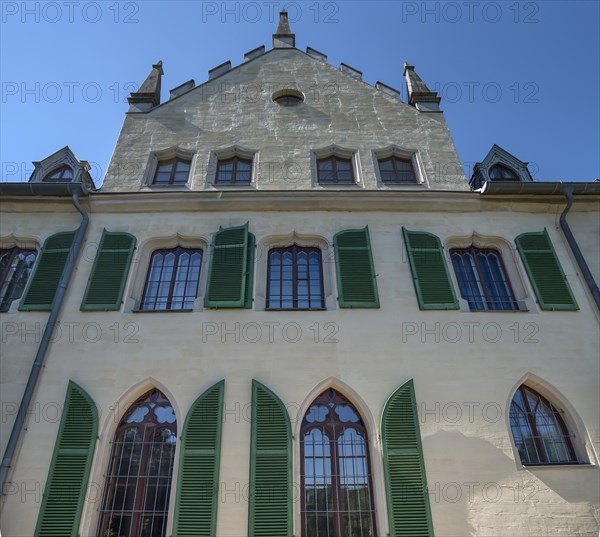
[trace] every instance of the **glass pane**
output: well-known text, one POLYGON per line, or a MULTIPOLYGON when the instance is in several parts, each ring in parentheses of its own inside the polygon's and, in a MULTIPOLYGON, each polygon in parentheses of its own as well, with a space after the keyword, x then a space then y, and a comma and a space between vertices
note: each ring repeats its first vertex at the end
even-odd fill
POLYGON ((170 404, 161 392, 153 390, 142 397, 133 405, 119 425, 112 447, 111 464, 108 473, 104 496, 101 510, 98 534, 107 537, 121 536, 125 537, 145 535, 156 537, 166 537, 166 518, 168 509, 177 432, 174 413, 170 404), (159 430, 158 423, 163 423, 159 430))

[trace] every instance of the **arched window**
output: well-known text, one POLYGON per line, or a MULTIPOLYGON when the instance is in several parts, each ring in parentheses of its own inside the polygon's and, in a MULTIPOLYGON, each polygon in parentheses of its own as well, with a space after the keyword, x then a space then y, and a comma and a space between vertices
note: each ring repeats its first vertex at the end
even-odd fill
POLYGON ((510 412, 510 423, 514 440, 523 464, 528 465, 561 464, 578 464, 571 436, 563 418, 563 412, 544 397, 528 386, 522 385, 517 390, 512 400, 510 412))
POLYGON ((98 535, 102 537, 165 537, 173 466, 177 435, 176 417, 170 402, 160 391, 154 389, 138 399, 130 408, 118 426, 112 446, 112 452, 106 481, 98 535))
POLYGON ((366 428, 358 412, 345 397, 333 389, 329 389, 316 399, 304 417, 301 432, 302 537, 322 537, 354 536, 371 537, 376 535, 372 485, 366 428))
POLYGON ((515 172, 509 168, 501 164, 496 164, 490 169, 489 173, 490 179, 500 181, 519 181, 519 180, 515 172))
POLYGON ((43 179, 44 182, 70 182, 73 178, 73 170, 68 165, 64 165, 48 173, 43 179))
POLYGON ((26 250, 15 247, 11 249, 0 249, 0 312, 8 311, 12 302, 21 297, 33 267, 37 254, 35 250, 26 250))

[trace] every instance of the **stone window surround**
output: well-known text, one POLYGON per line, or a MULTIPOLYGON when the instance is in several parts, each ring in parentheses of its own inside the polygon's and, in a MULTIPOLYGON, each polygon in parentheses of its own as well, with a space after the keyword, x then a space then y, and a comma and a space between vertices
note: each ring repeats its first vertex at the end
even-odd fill
POLYGON ((506 402, 505 421, 515 462, 519 471, 555 470, 579 468, 596 468, 599 463, 590 437, 583 422, 566 397, 556 388, 533 373, 528 372, 514 385, 510 391, 506 402), (544 397, 563 412, 562 417, 569 433, 573 435, 572 442, 575 453, 581 464, 568 464, 562 465, 552 464, 526 465, 522 464, 518 450, 516 446, 512 432, 510 420, 510 408, 517 389, 522 385, 526 385, 544 397))
POLYGON ((326 190, 348 189, 365 188, 360 162, 358 149, 345 148, 334 144, 327 147, 318 149, 312 149, 310 152, 310 167, 312 182, 312 188, 326 190), (321 184, 318 179, 317 160, 335 156, 342 158, 351 159, 355 183, 353 184, 321 184))
MULTIPOLYGON (((270 235, 258 240, 255 255, 254 280, 254 295, 253 309, 257 311, 266 311, 268 253, 270 249, 291 246, 295 244, 302 247, 315 247, 321 250, 323 282, 323 290, 325 310, 337 310, 336 279, 334 252, 332 241, 316 234, 298 234, 295 230, 290 233, 282 235, 270 235)), ((302 311, 312 311, 310 310, 293 310, 302 316, 302 311)), ((267 310, 277 312, 282 310, 267 310)))
POLYGON ((250 149, 237 145, 233 145, 211 151, 209 155, 207 168, 205 188, 210 189, 256 189, 259 172, 259 154, 258 150, 250 149), (246 184, 237 183, 231 184, 216 184, 217 165, 219 160, 226 160, 235 157, 235 156, 252 161, 252 170, 250 183, 246 184))
POLYGON ((125 303, 123 309, 123 313, 180 313, 189 312, 189 310, 139 310, 144 290, 152 254, 155 250, 170 249, 179 247, 201 249, 203 253, 198 286, 198 295, 194 302, 193 311, 203 311, 204 294, 208 275, 208 256, 210 240, 204 238, 200 236, 190 236, 177 233, 168 237, 151 237, 140 243, 132 263, 129 290, 126 295, 125 303))
POLYGON ((372 150, 372 156, 375 173, 377 181, 377 187, 380 189, 389 189, 393 190, 402 189, 418 189, 429 188, 429 184, 426 177, 425 169, 420 152, 416 149, 403 148, 396 145, 392 145, 384 148, 372 150), (411 183, 399 184, 384 183, 381 178, 379 166, 379 160, 389 158, 394 156, 403 159, 411 160, 416 179, 416 183, 412 184, 411 183))
POLYGON ((182 148, 178 146, 173 146, 166 149, 151 152, 142 181, 142 185, 150 188, 154 190, 163 190, 167 191, 180 188, 189 189, 194 177, 194 170, 196 163, 196 151, 182 148), (160 162, 173 159, 178 158, 190 161, 190 172, 186 183, 169 185, 157 185, 153 183, 157 168, 160 162))
MULTIPOLYGON (((25 250, 36 250, 37 256, 32 270, 34 270, 40 258, 41 246, 44 241, 37 238, 27 237, 21 237, 11 234, 4 237, 0 237, 0 249, 6 249, 19 248, 25 250)), ((21 296, 20 298, 12 301, 8 310, 4 312, 4 314, 17 313, 20 302, 23 297, 21 296)))
POLYGON ((458 236, 450 237, 443 241, 446 260, 461 312, 466 313, 475 313, 469 307, 467 300, 462 298, 450 255, 450 249, 463 249, 472 246, 478 248, 496 250, 500 255, 508 280, 513 291, 514 297, 519 306, 520 310, 490 310, 481 311, 477 313, 517 313, 522 312, 537 313, 534 296, 525 282, 527 281, 523 276, 524 272, 520 264, 520 260, 516 249, 506 239, 496 236, 482 235, 474 231, 471 236, 458 236))

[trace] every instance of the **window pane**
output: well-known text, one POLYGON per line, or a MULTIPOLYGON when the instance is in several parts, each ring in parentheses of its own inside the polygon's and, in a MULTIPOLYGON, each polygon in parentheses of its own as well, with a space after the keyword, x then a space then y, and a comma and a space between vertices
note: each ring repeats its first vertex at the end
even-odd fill
POLYGON ((357 412, 344 397, 331 388, 317 398, 305 416, 302 425, 301 441, 302 535, 324 536, 375 537, 374 510, 372 503, 372 488, 368 457, 368 447, 364 425, 357 412), (340 415, 356 416, 356 426, 346 427, 339 419, 340 415))
POLYGON ((166 537, 166 519, 168 510, 177 430, 172 406, 163 394, 157 390, 153 390, 142 397, 132 406, 119 425, 112 447, 111 460, 107 475, 104 495, 100 512, 99 535, 104 537, 148 535, 154 537, 166 537), (160 419, 159 416, 173 416, 168 419, 160 419))
POLYGON ((10 304, 21 297, 34 264, 37 256, 37 252, 30 250, 23 250, 16 248, 9 250, 2 250, 0 266, 0 305, 0 311, 6 311, 10 308, 10 304))
POLYGON ((140 309, 153 310, 165 310, 192 309, 194 301, 197 297, 198 285, 202 255, 202 251, 178 248, 172 251, 158 251, 153 254, 151 265, 140 309))

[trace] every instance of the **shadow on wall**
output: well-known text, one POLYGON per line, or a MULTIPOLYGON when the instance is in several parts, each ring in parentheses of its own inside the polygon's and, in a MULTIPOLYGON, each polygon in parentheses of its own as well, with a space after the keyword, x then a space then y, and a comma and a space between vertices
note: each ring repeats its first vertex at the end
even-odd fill
POLYGON ((549 489, 558 495, 567 502, 572 503, 588 503, 590 508, 590 513, 594 513, 594 508, 598 509, 600 505, 600 469, 596 467, 592 468, 565 468, 557 467, 555 468, 544 468, 542 469, 530 468, 527 473, 544 484, 549 489))
POLYGON ((471 537, 511 535, 535 535, 554 531, 561 535, 597 535, 598 527, 597 509, 600 486, 600 471, 596 468, 549 468, 518 471, 513 460, 500 449, 488 442, 479 438, 468 437, 458 432, 440 431, 423 439, 423 443, 434 527, 438 537, 471 537), (437 465, 427 464, 427 460, 436 461, 437 465), (558 495, 565 503, 558 500, 558 495))
MULTIPOLYGON (((486 534, 486 529, 478 524, 479 514, 492 509, 497 512, 499 507, 495 504, 514 500, 513 486, 503 486, 515 472, 515 463, 499 449, 488 442, 478 438, 469 437, 458 432, 440 431, 423 439, 423 444, 431 507, 434 526, 437 535, 445 537, 476 537, 486 534), (428 464, 428 461, 436 461, 436 465, 428 464)), ((489 525, 489 513, 486 518, 489 525)))

